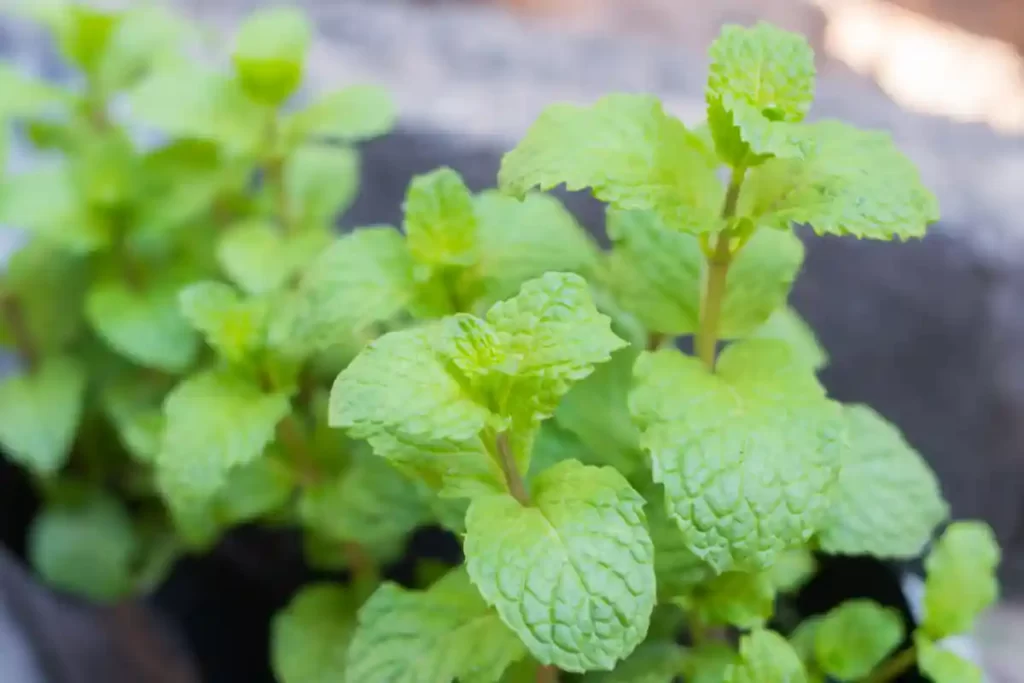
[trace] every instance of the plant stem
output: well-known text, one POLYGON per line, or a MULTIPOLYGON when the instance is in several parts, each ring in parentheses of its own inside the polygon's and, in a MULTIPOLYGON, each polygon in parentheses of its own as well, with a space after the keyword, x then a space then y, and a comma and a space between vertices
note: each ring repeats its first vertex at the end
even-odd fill
POLYGON ((294 413, 288 413, 278 424, 276 428, 276 435, 303 482, 307 484, 316 483, 320 478, 319 469, 308 453, 306 436, 294 413))
POLYGON ((917 659, 917 655, 916 646, 912 645, 910 647, 902 651, 882 664, 878 668, 862 681, 862 683, 887 683, 895 679, 915 664, 917 659))
MULTIPOLYGON (((732 258, 730 243, 732 235, 728 227, 718 235, 715 251, 708 257, 708 267, 706 284, 702 301, 700 322, 695 344, 698 356, 710 371, 714 370, 718 337, 718 327, 722 304, 724 298, 728 273, 732 258)), ((729 219, 734 215, 746 169, 742 166, 733 169, 721 214, 723 219, 729 219)))
POLYGON ((17 297, 12 292, 5 292, 0 295, 0 312, 5 320, 18 353, 25 366, 30 372, 38 366, 39 360, 39 354, 26 322, 21 304, 17 297))
POLYGON ((554 665, 542 665, 538 667, 536 674, 536 683, 558 683, 559 677, 559 670, 554 665))
POLYGON ((523 480, 516 465, 508 439, 507 432, 499 433, 496 440, 500 463, 510 492, 517 501, 524 506, 530 506, 530 499, 523 480))

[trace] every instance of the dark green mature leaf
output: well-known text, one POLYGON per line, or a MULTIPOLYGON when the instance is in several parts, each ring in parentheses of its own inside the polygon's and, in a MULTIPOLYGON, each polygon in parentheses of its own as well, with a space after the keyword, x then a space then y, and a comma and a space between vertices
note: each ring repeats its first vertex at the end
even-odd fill
POLYGON ((0 443, 10 457, 38 475, 47 476, 55 474, 68 459, 82 413, 86 383, 86 374, 80 363, 70 357, 53 357, 43 361, 40 366, 25 374, 9 376, 0 382, 0 443))
POLYGON ((666 113, 657 99, 642 95, 613 94, 605 97, 590 107, 562 104, 552 105, 543 112, 517 147, 503 158, 498 182, 504 191, 520 196, 533 187, 546 190, 564 183, 569 191, 591 188, 597 198, 619 209, 654 211, 669 229, 698 234, 718 230, 724 190, 704 152, 703 143, 676 118, 666 113))

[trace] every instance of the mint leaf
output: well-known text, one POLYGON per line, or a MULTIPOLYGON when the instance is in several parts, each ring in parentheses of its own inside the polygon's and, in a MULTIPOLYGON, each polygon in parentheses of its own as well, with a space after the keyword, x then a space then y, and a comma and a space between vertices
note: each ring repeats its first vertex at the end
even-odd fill
POLYGON ((62 248, 79 253, 93 252, 108 245, 111 239, 109 222, 100 220, 99 216, 89 210, 76 185, 73 171, 68 165, 54 166, 45 165, 5 178, 0 191, 0 224, 24 230, 62 248))
POLYGON ((331 243, 331 236, 327 231, 313 230, 290 234, 284 234, 272 224, 258 219, 250 219, 233 226, 220 238, 217 249, 217 258, 228 277, 248 294, 263 294, 279 290, 319 253, 331 243))
POLYGON ((288 201, 288 223, 291 228, 312 229, 333 228, 338 216, 348 208, 354 200, 359 188, 359 155, 354 149, 344 146, 304 145, 292 152, 285 163, 284 174, 285 190, 288 201))
POLYGON ((216 499, 216 513, 218 518, 226 527, 258 519, 263 516, 279 510, 289 501, 296 485, 296 477, 292 469, 282 461, 280 457, 265 457, 232 468, 228 473, 224 487, 218 493, 216 499))
POLYGON ((828 364, 828 352, 823 348, 810 327, 795 310, 788 306, 784 306, 775 310, 764 324, 755 331, 752 336, 767 339, 776 339, 784 342, 790 346, 797 358, 805 362, 815 370, 820 370, 828 364))
POLYGON ((817 234, 851 235, 861 238, 892 240, 923 236, 927 225, 938 219, 938 206, 934 195, 921 184, 916 166, 896 148, 888 134, 874 131, 862 131, 836 121, 823 121, 805 126, 808 148, 804 159, 777 159, 751 170, 743 187, 737 210, 760 226, 787 229, 794 224, 809 224, 817 234))
POLYGON ((676 643, 653 641, 641 644, 634 652, 610 672, 592 672, 583 677, 584 683, 666 683, 674 680, 683 669, 687 656, 686 651, 676 643))
POLYGON ((243 23, 236 37, 233 60, 240 82, 247 93, 256 100, 270 106, 278 106, 294 93, 301 81, 305 57, 311 38, 311 29, 303 13, 296 8, 276 7, 259 11, 249 16, 243 23))
POLYGON ((524 282, 552 271, 571 272, 589 276, 598 270, 599 252, 593 240, 577 222, 574 216, 554 197, 530 192, 520 201, 490 189, 477 195, 474 202, 477 221, 477 262, 466 276, 469 299, 488 305, 514 295, 524 282))
POLYGON ((164 419, 161 407, 163 396, 162 387, 142 381, 136 376, 129 376, 104 385, 100 398, 104 411, 113 424, 123 445, 137 461, 150 465, 154 462, 160 447, 164 425, 164 419))
POLYGON ((255 385, 226 371, 207 371, 185 379, 168 395, 164 407, 166 423, 162 446, 156 462, 162 488, 169 498, 177 502, 200 501, 210 498, 225 484, 231 468, 257 460, 273 437, 276 425, 289 410, 288 396, 283 394, 265 394, 255 385))
POLYGON ((520 196, 533 187, 547 190, 564 183, 570 192, 590 187, 595 197, 620 209, 654 211, 670 229, 694 233, 717 231, 724 191, 696 136, 677 119, 665 112, 657 98, 641 95, 613 94, 601 99, 591 107, 562 104, 552 105, 543 112, 517 147, 503 157, 498 181, 502 190, 520 196))
POLYGON ((659 593, 662 597, 675 597, 687 594, 700 584, 710 580, 715 576, 713 569, 690 550, 676 522, 669 516, 664 502, 665 497, 661 487, 652 486, 645 493, 646 504, 645 513, 651 538, 655 549, 654 561, 659 593))
POLYGON ((5 94, 0 106, 0 121, 5 121, 9 118, 34 117, 40 115, 65 102, 67 98, 61 90, 50 85, 43 81, 31 78, 21 73, 8 62, 0 66, 0 91, 5 94))
POLYGON ((739 661, 726 670, 725 683, 807 683, 807 674, 797 654, 786 640, 774 631, 757 629, 742 637, 739 646, 740 654, 739 661))
POLYGON ((394 549, 402 549, 407 534, 430 519, 429 511, 418 488, 384 459, 370 454, 363 454, 355 460, 349 469, 337 477, 309 486, 302 492, 298 505, 299 514, 304 526, 315 530, 319 535, 340 542, 355 542, 379 555, 387 556, 393 554, 394 549))
POLYGON ((394 125, 396 117, 395 103, 389 93, 380 87, 369 85, 357 85, 327 94, 305 108, 285 118, 283 125, 285 139, 293 145, 310 138, 326 138, 354 142, 376 137, 387 133, 394 125))
POLYGON ((87 378, 84 370, 78 362, 68 357, 48 358, 37 368, 26 374, 10 376, 0 382, 0 443, 11 458, 39 476, 49 476, 55 474, 67 460, 74 441, 82 412, 87 378))
POLYGON ((130 94, 131 113, 141 122, 152 126, 169 135, 180 138, 196 138, 221 144, 233 152, 253 155, 264 139, 268 119, 266 109, 248 96, 237 81, 222 74, 201 70, 189 65, 158 70, 141 82, 130 94))
MULTIPOLYGON (((608 232, 614 246, 609 258, 608 272, 613 292, 622 304, 637 315, 649 330, 672 335, 694 334, 699 326, 700 296, 705 276, 706 260, 696 237, 667 230, 652 213, 609 211, 608 216, 608 232)), ((799 239, 791 233, 763 230, 757 232, 736 256, 728 273, 719 326, 720 338, 745 337, 762 325, 779 306, 783 305, 803 259, 804 249, 799 239)))
POLYGON ((750 340, 732 344, 721 355, 714 375, 698 360, 671 349, 642 355, 636 364, 630 409, 642 433, 641 445, 651 454, 654 479, 665 486, 667 506, 691 550, 718 571, 767 569, 784 549, 805 543, 827 517, 844 445, 844 423, 837 405, 827 400, 811 369, 796 361, 785 344, 767 340, 750 340))
POLYGON ((687 654, 684 671, 687 683, 721 683, 726 680, 726 672, 738 661, 738 654, 731 646, 724 643, 708 642, 693 648, 687 654))
POLYGON ((703 623, 732 625, 740 628, 749 629, 764 625, 773 612, 776 592, 769 573, 726 572, 707 580, 696 586, 692 592, 680 602, 698 615, 703 623))
POLYGON ((902 617, 896 609, 885 607, 866 599, 853 599, 845 602, 832 610, 818 622, 814 640, 817 663, 825 673, 841 681, 859 680, 871 673, 904 639, 904 627, 902 617))
POLYGON ((862 554, 893 558, 912 558, 920 555, 936 528, 948 515, 948 507, 942 498, 937 479, 925 461, 904 439, 897 428, 866 406, 857 405, 845 407, 849 447, 844 453, 836 495, 826 520, 818 534, 819 548, 828 553, 857 555, 862 554))
POLYGON ((753 27, 725 26, 708 51, 711 59, 706 95, 709 111, 709 126, 719 154, 731 165, 738 166, 751 162, 750 154, 789 157, 803 156, 797 130, 792 124, 803 120, 813 101, 815 71, 813 51, 803 37, 762 22, 753 27))
POLYGON ((226 359, 232 362, 241 362, 262 346, 264 338, 266 311, 264 303, 258 300, 242 300, 231 286, 216 282, 199 282, 184 288, 179 295, 179 305, 184 316, 194 328, 203 334, 210 346, 226 359))
POLYGON ((117 499, 97 491, 86 491, 74 499, 50 504, 35 519, 29 532, 28 553, 34 568, 50 586, 99 602, 115 601, 132 591, 132 564, 139 549, 129 514, 117 499))
POLYGON ((591 374, 597 364, 607 362, 614 351, 627 344, 612 332, 609 318, 597 311, 584 278, 572 273, 548 273, 525 283, 515 298, 495 304, 486 314, 486 321, 494 328, 505 355, 517 359, 514 377, 509 384, 504 403, 497 412, 504 415, 518 415, 537 421, 552 416, 559 401, 572 385, 591 374))
POLYGON ((964 659, 953 652, 931 641, 925 636, 918 632, 914 638, 917 649, 917 664, 922 674, 935 683, 981 683, 985 680, 983 672, 977 665, 964 659))
POLYGON ((132 86, 153 69, 174 63, 183 41, 189 33, 187 25, 166 8, 155 6, 142 6, 122 13, 106 44, 95 70, 95 78, 99 91, 109 98, 116 91, 132 86))
POLYGON ((99 10, 78 3, 61 6, 59 12, 52 15, 56 20, 52 25, 61 54, 70 62, 79 67, 88 74, 95 74, 109 43, 111 35, 115 32, 124 14, 99 10))
POLYGON ((332 683, 344 680, 349 640, 355 627, 356 601, 343 587, 332 584, 318 583, 303 588, 282 612, 277 614, 272 622, 271 651, 272 666, 276 676, 283 683, 332 683))
POLYGON ((811 550, 807 548, 792 548, 781 553, 774 564, 770 567, 767 573, 772 583, 778 592, 795 592, 814 576, 817 570, 817 562, 811 550))
POLYGON ((146 283, 137 288, 117 279, 98 280, 90 289, 86 301, 86 316, 96 333, 118 353, 141 365, 172 373, 182 372, 194 361, 198 347, 198 338, 179 310, 177 299, 179 282, 160 282, 146 283))
POLYGON ((392 583, 384 583, 359 610, 358 623, 348 654, 348 669, 344 680, 353 683, 368 681, 401 681, 405 683, 438 683, 456 679, 464 683, 495 683, 511 663, 524 657, 523 646, 480 597, 469 581, 464 570, 456 569, 424 591, 408 591, 392 583))
POLYGON ((508 494, 477 497, 471 504, 467 518, 467 532, 464 545, 468 574, 487 602, 495 606, 503 621, 518 635, 534 657, 544 664, 553 664, 566 671, 610 670, 616 662, 631 653, 645 636, 655 600, 653 549, 641 509, 644 502, 620 474, 610 468, 587 467, 575 461, 564 461, 544 471, 532 482, 532 506, 524 507, 508 494))
POLYGON ((389 227, 359 228, 337 240, 308 266, 286 311, 271 325, 271 344, 301 354, 326 349, 338 343, 376 323, 392 319, 408 305, 413 296, 412 262, 400 234, 389 227))
POLYGON ((1000 560, 1000 549, 991 528, 981 522, 955 522, 948 527, 925 560, 926 580, 924 607, 925 616, 921 627, 926 635, 935 640, 970 630, 979 614, 995 602, 998 595, 998 583, 994 572, 1000 560))
POLYGON ((403 207, 405 216, 403 228, 410 253, 417 262, 432 267, 457 266, 471 265, 475 260, 477 224, 472 195, 456 172, 446 167, 413 178, 408 188, 403 207))

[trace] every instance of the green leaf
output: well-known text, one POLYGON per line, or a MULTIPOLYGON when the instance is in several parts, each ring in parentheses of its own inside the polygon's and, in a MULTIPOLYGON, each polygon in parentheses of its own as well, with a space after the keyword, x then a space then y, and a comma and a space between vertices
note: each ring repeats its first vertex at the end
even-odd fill
POLYGON ((226 527, 258 519, 263 516, 277 511, 288 502, 295 488, 296 476, 292 469, 278 458, 265 456, 232 468, 228 473, 225 485, 217 494, 216 509, 218 518, 226 527))
POLYGON ((272 345, 300 354, 326 349, 378 322, 390 320, 403 311, 412 299, 414 289, 411 260, 401 236, 396 230, 385 226, 359 229, 337 240, 307 267, 294 296, 280 318, 272 321, 270 335, 272 345))
POLYGON ((693 648, 688 652, 684 670, 686 683, 721 683, 726 680, 726 672, 737 662, 738 654, 732 647, 724 643, 714 642, 707 642, 693 648))
POLYGON ((845 442, 845 424, 838 406, 827 400, 811 369, 796 360, 786 345, 770 340, 750 340, 731 344, 721 355, 713 374, 698 360, 671 349, 642 355, 634 369, 634 389, 630 397, 630 409, 642 433, 642 446, 651 454, 654 479, 665 485, 667 506, 691 550, 718 571, 767 569, 786 548, 804 544, 823 522, 830 506, 845 442))
POLYGON ((634 652, 610 672, 594 672, 583 677, 584 683, 669 683, 675 679, 683 669, 687 655, 685 650, 675 643, 667 642, 653 641, 641 644, 634 652))
POLYGON ((644 638, 655 601, 653 549, 641 509, 644 501, 614 469, 589 467, 574 461, 564 461, 542 472, 532 483, 532 504, 526 508, 507 494, 478 497, 470 504, 464 548, 469 575, 487 602, 495 606, 503 621, 514 630, 536 659, 568 671, 611 670, 618 660, 628 656, 644 638))
POLYGON ((154 5, 133 8, 121 15, 115 28, 110 35, 102 55, 96 66, 96 81, 100 92, 109 97, 116 91, 133 86, 153 69, 175 63, 184 40, 190 31, 185 23, 166 8, 154 5))
POLYGON ((774 631, 757 629, 742 637, 740 641, 740 660, 726 670, 725 683, 807 683, 807 674, 797 654, 786 640, 774 631))
POLYGON ((285 163, 284 172, 285 193, 288 200, 289 224, 292 228, 311 229, 333 228, 338 217, 351 205, 359 189, 359 153, 348 146, 304 145, 292 152, 285 163))
POLYGON ((714 578, 715 574, 712 568, 692 552, 686 544, 677 524, 667 513, 661 487, 651 486, 645 493, 646 504, 645 513, 651 537, 655 550, 655 569, 659 594, 663 597, 675 597, 689 593, 697 586, 714 578))
POLYGON ((394 101, 387 91, 377 86, 367 85, 357 85, 327 94, 305 108, 284 119, 284 137, 293 145, 310 138, 326 138, 354 142, 377 137, 386 133, 394 126, 397 114, 394 101))
POLYGON ((359 611, 358 625, 348 653, 348 669, 344 680, 351 683, 370 681, 390 681, 396 683, 445 683, 457 679, 462 683, 495 683, 511 663, 522 658, 525 654, 522 644, 480 597, 469 581, 463 569, 456 569, 425 591, 410 591, 391 583, 382 584, 359 611))
POLYGON ((466 266, 473 264, 476 259, 477 224, 472 195, 458 174, 449 168, 445 167, 425 174, 414 177, 409 186, 403 207, 405 216, 403 228, 410 253, 417 262, 431 267, 466 266))
POLYGON ((114 350, 140 365, 172 373, 182 372, 193 363, 198 349, 198 338, 179 309, 177 299, 179 282, 153 282, 134 287, 119 279, 104 279, 94 284, 89 290, 86 301, 86 317, 97 334, 114 350))
POLYGON ((763 626, 773 613, 776 591, 769 574, 762 572, 753 573, 743 572, 725 572, 698 585, 681 603, 698 615, 703 623, 730 625, 745 629, 763 626))
POLYGON ((304 62, 311 38, 311 28, 303 13, 296 8, 276 7, 255 12, 244 21, 236 37, 233 59, 236 71, 243 88, 254 99, 270 106, 278 106, 294 93, 302 79, 304 62))
POLYGON ((99 602, 115 601, 132 591, 132 565, 138 551, 138 545, 129 514, 117 499, 97 491, 88 491, 75 500, 58 502, 47 506, 34 521, 29 533, 28 553, 34 568, 50 586, 99 602))
POLYGON ((938 219, 938 206, 934 195, 921 184, 916 166, 895 147, 888 133, 859 130, 837 121, 824 121, 807 125, 808 151, 803 159, 776 159, 750 171, 741 193, 737 210, 740 215, 749 216, 757 225, 786 230, 794 224, 809 224, 817 234, 852 235, 861 238, 889 240, 923 236, 928 224, 938 219))
MULTIPOLYGON (((85 259, 40 239, 33 239, 10 256, 6 271, 0 280, 0 295, 16 305, 26 332, 33 345, 40 353, 58 353, 76 338, 82 328, 84 292, 87 288, 88 265, 85 259)), ((16 344, 7 317, 0 319, 0 344, 8 348, 16 344)))
POLYGON ((79 363, 69 357, 53 357, 43 361, 39 367, 26 374, 10 376, 0 382, 0 442, 10 457, 37 475, 48 476, 55 474, 68 459, 82 413, 87 374, 79 363))
POLYGON ((161 387, 147 383, 138 376, 130 375, 104 386, 100 397, 104 411, 112 422, 122 443, 131 455, 140 462, 150 465, 154 462, 159 451, 164 425, 164 416, 161 408, 162 394, 161 387))
POLYGON ((4 178, 4 182, 0 189, 0 224, 21 229, 47 240, 54 245, 76 252, 91 252, 108 245, 110 241, 110 225, 89 210, 75 183, 74 175, 69 165, 54 166, 43 165, 22 173, 4 178))
MULTIPOLYGON (((694 334, 698 329, 702 286, 706 279, 707 262, 696 237, 667 230, 652 213, 610 211, 608 215, 608 232, 614 246, 608 261, 608 274, 613 292, 622 304, 637 315, 649 330, 670 335, 694 334)), ((728 273, 719 324, 719 336, 726 339, 749 335, 765 322, 777 308, 783 305, 803 260, 804 250, 801 241, 793 233, 763 230, 757 232, 737 254, 728 273)))
POLYGON ((263 345, 264 330, 266 315, 266 306, 259 299, 242 300, 231 286, 218 282, 198 282, 181 290, 178 300, 182 313, 191 325, 205 336, 207 343, 228 360, 235 363, 243 361, 263 345))
POLYGON ((36 117, 43 114, 66 102, 68 98, 61 90, 42 81, 24 75, 10 63, 0 64, 0 90, 3 94, 3 98, 0 102, 0 121, 6 122, 8 118, 36 117))
POLYGON ((693 233, 713 232, 719 228, 724 190, 702 148, 702 142, 678 120, 665 112, 657 98, 641 95, 614 94, 605 97, 590 107, 562 104, 552 105, 543 112, 517 147, 503 158, 499 175, 501 190, 520 196, 535 186, 544 191, 563 183, 570 192, 590 187, 595 197, 620 209, 654 211, 670 229, 693 233))
POLYGON ((265 394, 255 385, 226 371, 208 371, 192 376, 180 383, 168 396, 164 408, 167 422, 157 466, 162 488, 172 501, 186 502, 207 500, 226 484, 228 472, 233 468, 257 460, 273 437, 276 425, 289 411, 289 402, 286 394, 265 394))
POLYGON ((942 497, 937 479, 925 461, 904 439, 897 428, 865 405, 845 407, 849 446, 845 452, 838 482, 837 493, 825 522, 817 534, 820 549, 828 553, 853 555, 868 554, 879 557, 908 559, 919 556, 938 526, 948 516, 948 508, 942 497))
POLYGON ((925 560, 926 580, 924 607, 925 616, 922 625, 924 633, 935 640, 970 630, 979 614, 995 602, 998 595, 998 583, 994 572, 1000 560, 1000 549, 991 528, 983 522, 955 522, 948 527, 925 560))
POLYGON ((917 648, 917 664, 922 674, 935 683, 981 683, 985 680, 982 670, 975 664, 967 660, 931 641, 918 631, 915 635, 915 644, 917 648))
POLYGON ((815 370, 820 370, 828 364, 829 360, 827 351, 821 346, 812 329, 792 307, 784 306, 775 310, 764 324, 753 333, 753 337, 768 339, 777 339, 788 344, 798 358, 804 361, 815 370))
POLYGON ((331 244, 331 236, 327 231, 313 230, 284 234, 273 224, 257 219, 249 219, 231 227, 220 239, 217 248, 217 258, 226 275, 244 291, 250 294, 263 294, 281 289, 323 250, 331 244))
POLYGON ((385 460, 374 455, 365 454, 356 458, 351 467, 339 476, 307 487, 302 493, 298 505, 299 514, 305 527, 314 529, 319 535, 340 542, 355 542, 379 555, 392 556, 396 549, 400 552, 409 533, 430 519, 430 512, 419 489, 406 477, 385 460))
MULTIPOLYGON (((627 345, 612 332, 610 319, 598 311, 592 300, 586 281, 576 274, 551 272, 525 283, 516 297, 493 305, 486 315, 486 320, 496 333, 505 357, 516 359, 514 374, 507 387, 503 403, 497 412, 502 415, 516 415, 537 421, 550 417, 561 399, 575 383, 590 375, 598 364, 609 361, 613 352, 627 345)), ((523 471, 528 470, 528 463, 520 463, 523 471)))
POLYGON ((120 13, 102 11, 77 3, 69 4, 61 6, 60 20, 54 25, 57 42, 63 57, 87 73, 95 74, 107 49, 111 37, 124 15, 120 13))
POLYGON ((854 599, 843 603, 829 612, 818 624, 815 635, 815 653, 817 663, 825 673, 841 681, 855 681, 867 676, 903 641, 905 633, 902 617, 895 608, 883 607, 872 601, 864 599, 854 599))
POLYGON ((332 584, 320 583, 304 587, 284 610, 275 616, 272 623, 271 656, 275 676, 283 683, 336 683, 344 680, 349 642, 355 627, 357 603, 345 588, 332 584))
POLYGON ((807 548, 793 548, 781 553, 774 564, 768 569, 768 574, 772 583, 778 592, 795 592, 805 584, 817 571, 817 562, 812 551, 807 548))
POLYGON ((802 36, 781 30, 762 21, 752 28, 727 25, 709 49, 711 61, 706 94, 709 110, 709 124, 719 155, 734 167, 751 162, 750 154, 789 157, 803 156, 798 131, 792 124, 803 120, 813 101, 815 71, 813 51, 802 36))
POLYGON ((599 259, 597 245, 566 208, 555 197, 531 192, 521 201, 490 189, 475 196, 475 211, 477 218, 477 262, 466 275, 469 299, 488 305, 515 295, 523 283, 551 271, 572 272, 587 276, 597 271, 599 259))
POLYGON ((144 80, 130 94, 131 113, 142 122, 174 137, 207 140, 223 145, 231 151, 243 154, 253 154, 263 142, 268 124, 268 112, 245 93, 237 81, 222 74, 201 70, 190 65, 159 70, 144 80))

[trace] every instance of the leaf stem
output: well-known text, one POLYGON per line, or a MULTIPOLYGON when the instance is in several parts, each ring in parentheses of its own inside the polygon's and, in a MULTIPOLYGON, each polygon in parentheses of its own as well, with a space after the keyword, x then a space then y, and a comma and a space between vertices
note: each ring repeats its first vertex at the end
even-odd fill
POLYGON ((316 483, 321 477, 319 469, 309 454, 307 448, 307 439, 303 429, 294 413, 289 412, 278 424, 276 428, 276 436, 296 470, 302 482, 308 485, 316 483))
POLYGON ((26 322, 22 306, 16 295, 11 292, 2 292, 0 296, 0 311, 12 336, 17 351, 26 368, 31 372, 39 365, 39 354, 26 322))
MULTIPOLYGON (((701 308, 700 322, 695 344, 698 356, 710 371, 714 370, 715 363, 719 321, 726 288, 727 277, 732 258, 730 243, 733 236, 728 227, 718 235, 714 251, 708 258, 707 276, 701 308)), ((721 214, 723 219, 728 219, 734 216, 736 207, 746 170, 742 165, 733 169, 721 214)))
POLYGON ((517 501, 524 506, 530 506, 530 500, 522 477, 518 470, 508 438, 507 432, 498 433, 496 440, 500 463, 510 492, 517 501))
POLYGON ((558 683, 559 679, 559 672, 558 668, 552 665, 542 665, 538 667, 536 674, 536 683, 558 683))
POLYGON ((916 645, 912 645, 886 661, 867 677, 861 683, 887 683, 895 679, 915 664, 917 659, 916 645))

